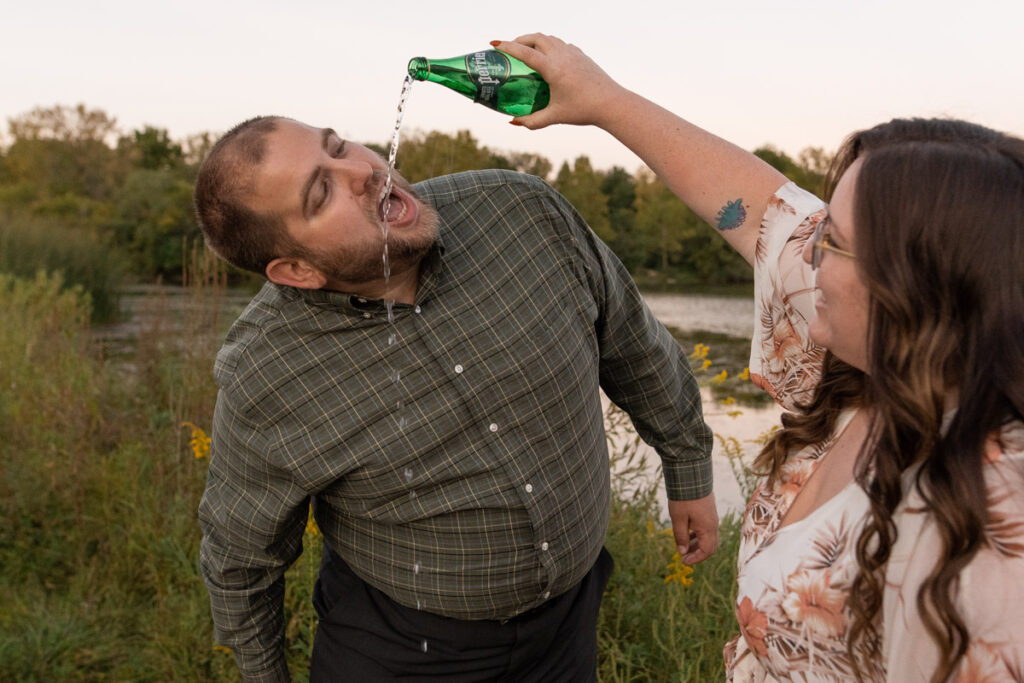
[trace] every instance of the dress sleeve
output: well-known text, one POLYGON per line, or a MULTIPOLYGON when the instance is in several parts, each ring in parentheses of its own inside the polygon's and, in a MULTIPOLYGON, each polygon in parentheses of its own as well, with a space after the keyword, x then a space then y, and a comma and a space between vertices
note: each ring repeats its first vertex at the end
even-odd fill
POLYGON ((788 182, 771 198, 761 224, 755 252, 755 321, 749 366, 752 382, 767 392, 787 410, 792 410, 796 401, 807 400, 820 377, 825 349, 812 343, 808 336, 808 323, 814 316, 814 277, 810 265, 804 262, 802 252, 815 227, 825 214, 825 205, 820 199, 788 182))
MULTIPOLYGON (((1024 681, 1024 592, 1020 587, 1024 582, 1024 501, 1020 494, 1024 484, 1024 451, 1014 457, 996 448, 997 459, 985 466, 990 518, 986 528, 987 542, 960 574, 955 603, 969 632, 968 650, 958 665, 953 681, 1024 681)), ((906 496, 906 505, 897 509, 895 520, 899 535, 888 562, 883 603, 883 635, 888 681, 901 682, 930 681, 944 646, 937 644, 928 633, 917 605, 917 596, 921 586, 938 562, 942 540, 933 519, 925 510, 921 496, 915 491, 906 496)))

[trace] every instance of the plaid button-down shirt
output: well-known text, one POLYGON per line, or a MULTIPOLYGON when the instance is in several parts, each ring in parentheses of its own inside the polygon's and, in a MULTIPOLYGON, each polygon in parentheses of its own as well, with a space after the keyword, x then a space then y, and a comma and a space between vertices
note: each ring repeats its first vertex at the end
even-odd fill
POLYGON ((623 266, 562 197, 537 178, 509 172, 473 172, 432 179, 416 188, 441 215, 441 241, 424 264, 414 306, 395 305, 390 323, 385 305, 336 292, 301 290, 267 284, 233 326, 216 361, 215 376, 220 389, 213 424, 212 461, 199 515, 204 533, 200 558, 219 639, 232 648, 246 677, 271 679, 283 677, 283 572, 299 555, 310 499, 325 541, 364 579, 401 604, 461 619, 505 619, 535 607, 577 583, 592 568, 607 528, 610 477, 599 388, 630 414, 641 436, 661 454, 670 499, 693 499, 711 493, 710 432, 703 421, 698 390, 681 347, 651 314, 623 266))

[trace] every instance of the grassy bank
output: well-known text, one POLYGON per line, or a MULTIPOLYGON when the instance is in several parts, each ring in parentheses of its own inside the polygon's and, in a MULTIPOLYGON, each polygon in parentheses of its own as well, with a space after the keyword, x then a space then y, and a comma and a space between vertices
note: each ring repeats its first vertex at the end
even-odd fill
MULTIPOLYGON (((58 277, 0 278, 0 296, 5 302, 6 324, 0 327, 0 449, 0 505, 5 523, 0 526, 0 681, 237 681, 231 655, 214 645, 206 592, 197 568, 199 537, 196 513, 208 463, 203 436, 209 425, 215 393, 211 375, 213 358, 227 324, 215 303, 223 292, 223 274, 202 254, 194 254, 188 293, 196 301, 180 331, 154 322, 142 334, 131 362, 105 362, 89 335, 90 299, 79 289, 65 287, 58 277)), ((673 561, 673 542, 661 527, 653 493, 648 487, 627 495, 629 470, 619 478, 607 543, 617 562, 600 617, 601 681, 701 681, 722 679, 721 646, 735 628, 730 606, 735 574, 736 522, 730 519, 723 525, 724 543, 718 555, 690 572, 673 561)), ((312 525, 306 532, 304 555, 288 573, 286 598, 288 652, 294 680, 304 680, 316 621, 310 598, 322 541, 312 525)), ((628 446, 618 448, 616 458, 633 457, 628 446)))

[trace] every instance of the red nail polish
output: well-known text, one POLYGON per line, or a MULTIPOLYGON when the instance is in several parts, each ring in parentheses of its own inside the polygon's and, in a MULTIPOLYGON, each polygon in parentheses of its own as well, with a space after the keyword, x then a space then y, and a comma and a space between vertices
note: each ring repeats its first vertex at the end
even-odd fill
POLYGON ((493 40, 488 43, 492 46, 497 47, 497 45, 499 45, 501 41, 497 40, 493 40))
POLYGON ((514 119, 509 121, 510 124, 516 126, 523 126, 524 124, 514 119))

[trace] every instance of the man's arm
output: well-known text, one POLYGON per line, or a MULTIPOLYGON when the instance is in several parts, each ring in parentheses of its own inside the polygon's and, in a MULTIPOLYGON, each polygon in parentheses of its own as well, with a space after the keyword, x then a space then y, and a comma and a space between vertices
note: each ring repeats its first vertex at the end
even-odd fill
POLYGON ((580 274, 596 307, 595 331, 599 352, 600 384, 606 395, 629 415, 638 433, 661 456, 668 499, 674 502, 672 515, 680 552, 696 563, 710 555, 717 548, 718 522, 712 491, 712 435, 703 418, 699 388, 685 353, 670 332, 654 317, 625 267, 609 247, 598 238, 566 199, 548 187, 548 192, 572 239, 580 274), (698 541, 693 550, 689 548, 691 530, 698 541))
POLYGON ((579 49, 552 36, 532 34, 509 41, 494 41, 493 46, 523 61, 542 75, 551 87, 551 101, 547 107, 528 116, 514 118, 513 123, 535 130, 557 123, 597 126, 607 131, 639 156, 682 201, 718 231, 749 263, 753 262, 759 224, 772 194, 788 181, 783 175, 754 155, 692 124, 645 98, 622 87, 579 49))
POLYGON ((200 550, 200 567, 209 592, 217 641, 231 649, 245 681, 289 681, 284 648, 284 572, 300 554, 308 507, 308 498, 290 479, 271 465, 261 438, 231 411, 223 391, 218 398, 213 427, 213 446, 206 488, 198 511, 203 534, 200 550))

